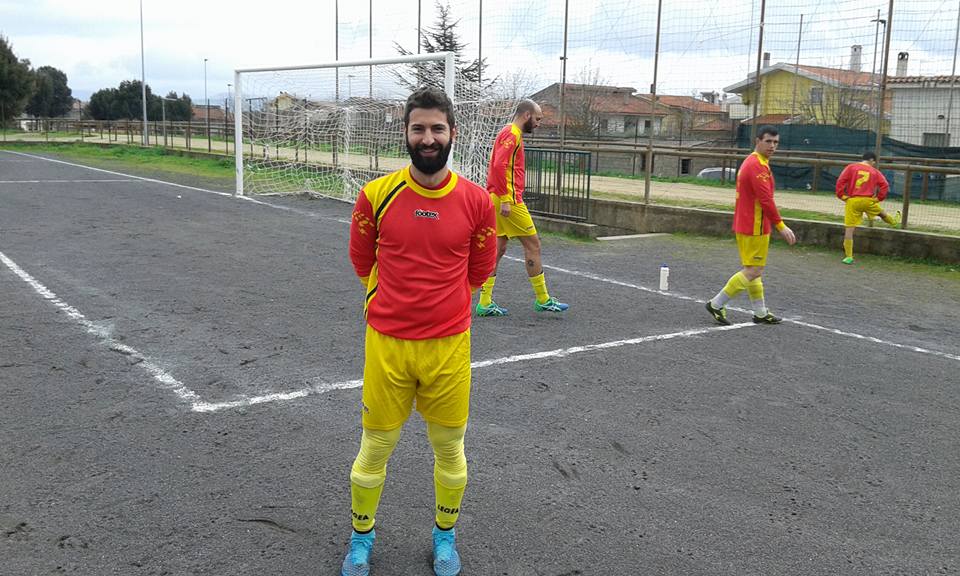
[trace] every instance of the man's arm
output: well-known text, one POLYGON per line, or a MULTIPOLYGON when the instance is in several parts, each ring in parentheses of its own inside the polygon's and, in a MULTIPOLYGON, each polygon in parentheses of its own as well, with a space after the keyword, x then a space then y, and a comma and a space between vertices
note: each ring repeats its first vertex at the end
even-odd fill
POLYGON ((877 196, 878 201, 883 201, 887 196, 889 192, 889 184, 887 180, 883 174, 878 169, 876 170, 878 178, 877 181, 877 185, 878 189, 877 196))
POLYGON ((485 195, 481 204, 481 211, 476 219, 478 223, 473 232, 471 240, 468 268, 468 281, 472 291, 478 289, 494 271, 496 265, 497 243, 495 214, 489 197, 485 195))
POLYGON ((365 287, 376 260, 377 229, 373 209, 364 189, 361 191, 356 201, 351 221, 349 248, 350 258, 356 273, 365 287))
POLYGON ((842 172, 836 183, 836 197, 845 201, 849 196, 847 193, 851 178, 851 165, 847 165, 842 172))

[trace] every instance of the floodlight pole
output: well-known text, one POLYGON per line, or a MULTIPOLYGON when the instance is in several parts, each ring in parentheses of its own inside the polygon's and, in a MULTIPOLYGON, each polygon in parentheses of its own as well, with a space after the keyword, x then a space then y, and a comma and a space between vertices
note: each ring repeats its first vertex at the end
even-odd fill
POLYGON ((653 81, 651 85, 651 97, 650 130, 649 128, 647 151, 645 157, 644 198, 644 204, 650 204, 651 175, 653 164, 653 138, 655 123, 655 117, 657 97, 657 80, 659 59, 661 32, 662 0, 658 0, 657 21, 655 43, 655 53, 653 73, 653 81))
POLYGON ((886 90, 889 60, 890 45, 892 33, 892 18, 894 6, 894 0, 889 0, 887 17, 884 32, 884 51, 881 69, 880 89, 878 99, 878 116, 875 147, 874 151, 877 157, 877 163, 880 160, 882 148, 883 108, 886 90))
POLYGON ((757 128, 758 107, 759 103, 761 87, 761 72, 763 53, 763 38, 765 23, 765 10, 766 0, 761 0, 761 11, 759 25, 758 49, 754 95, 754 101, 751 128, 751 132, 750 147, 753 147, 756 138, 757 128))
POLYGON ((559 118, 559 125, 560 147, 562 150, 565 145, 565 87, 566 81, 567 59, 568 18, 569 8, 569 0, 565 0, 564 23, 563 54, 561 58, 562 64, 562 75, 560 87, 559 118))
POLYGON ((958 40, 960 40, 960 6, 958 6, 958 15, 957 24, 955 30, 955 42, 951 75, 951 80, 949 92, 945 132, 947 140, 946 144, 947 148, 951 146, 952 139, 950 135, 950 128, 953 100, 954 91, 956 87, 956 71, 958 47, 958 40))
POLYGON ((143 130, 142 143, 145 147, 149 145, 148 135, 146 91, 145 78, 144 36, 143 31, 143 2, 140 0, 139 4, 140 12, 140 29, 141 51, 141 78, 142 100, 143 130))

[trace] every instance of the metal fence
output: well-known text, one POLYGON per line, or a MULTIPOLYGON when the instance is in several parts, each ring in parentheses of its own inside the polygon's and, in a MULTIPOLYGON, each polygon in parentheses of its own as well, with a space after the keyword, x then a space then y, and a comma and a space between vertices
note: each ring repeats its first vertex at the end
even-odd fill
POLYGON ((524 201, 533 214, 576 221, 587 221, 589 217, 591 166, 591 152, 538 148, 526 148, 525 152, 526 160, 526 174, 524 196, 524 201))

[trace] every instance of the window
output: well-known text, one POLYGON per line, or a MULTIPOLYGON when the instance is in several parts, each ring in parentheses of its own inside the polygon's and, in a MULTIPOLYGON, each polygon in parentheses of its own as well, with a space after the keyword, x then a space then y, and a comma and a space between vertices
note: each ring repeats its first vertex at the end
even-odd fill
POLYGON ((651 122, 649 119, 647 119, 643 121, 643 129, 642 133, 645 134, 649 134, 650 130, 651 122))
POLYGON ((816 105, 822 103, 823 99, 823 87, 812 87, 810 90, 810 103, 816 105))
POLYGON ((680 161, 680 175, 689 175, 690 171, 691 159, 687 158, 682 158, 680 161))
POLYGON ((923 133, 922 138, 922 145, 930 147, 948 147, 950 142, 950 135, 946 133, 923 133))

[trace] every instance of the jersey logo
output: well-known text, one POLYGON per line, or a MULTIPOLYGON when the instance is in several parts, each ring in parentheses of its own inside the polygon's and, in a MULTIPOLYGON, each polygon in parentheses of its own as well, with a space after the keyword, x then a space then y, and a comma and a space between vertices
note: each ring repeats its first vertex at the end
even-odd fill
POLYGON ((477 242, 477 249, 484 249, 487 239, 491 237, 495 237, 496 233, 495 229, 491 227, 486 227, 474 236, 477 242))
POLYGON ((358 210, 353 212, 353 218, 357 224, 357 230, 361 235, 365 235, 374 227, 372 221, 362 212, 358 210))
POLYGON ((765 182, 770 180, 771 176, 769 172, 761 172, 757 174, 757 179, 765 182))
POLYGON ((414 210, 414 216, 418 218, 424 218, 436 220, 439 220, 439 212, 419 209, 414 210))

